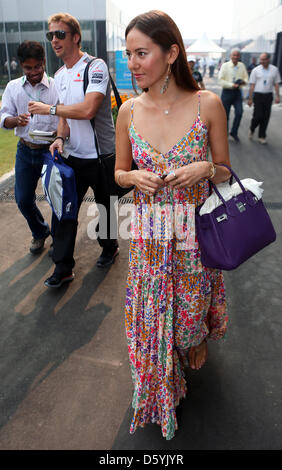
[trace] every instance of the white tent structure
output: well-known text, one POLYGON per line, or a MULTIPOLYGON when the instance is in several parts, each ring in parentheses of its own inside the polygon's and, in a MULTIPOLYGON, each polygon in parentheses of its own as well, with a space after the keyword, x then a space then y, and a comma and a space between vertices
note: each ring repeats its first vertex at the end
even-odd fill
POLYGON ((221 54, 225 52, 226 52, 226 50, 218 46, 215 42, 211 40, 207 37, 206 33, 204 33, 202 37, 194 42, 192 45, 187 48, 186 49, 186 53, 189 54, 193 53, 200 54, 221 54))
POLYGON ((270 54, 274 53, 275 43, 271 44, 271 42, 263 37, 264 36, 259 36, 258 38, 250 43, 241 50, 242 53, 249 53, 260 54, 265 52, 270 54))

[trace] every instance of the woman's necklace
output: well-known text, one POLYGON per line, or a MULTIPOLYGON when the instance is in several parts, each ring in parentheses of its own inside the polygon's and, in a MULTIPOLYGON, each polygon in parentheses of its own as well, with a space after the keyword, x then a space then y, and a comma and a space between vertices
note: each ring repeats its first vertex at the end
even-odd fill
MULTIPOLYGON (((166 116, 170 115, 172 111, 175 107, 176 104, 177 106, 183 101, 183 97, 181 96, 176 95, 176 97, 174 101, 170 103, 165 104, 165 105, 166 106, 162 107, 151 97, 149 98, 156 108, 160 110, 162 114, 163 114, 166 116)), ((170 100, 172 97, 171 95, 170 100)))
POLYGON ((167 105, 165 109, 162 108, 158 105, 152 100, 154 104, 156 107, 157 108, 165 115, 168 115, 170 111, 171 105, 167 105))

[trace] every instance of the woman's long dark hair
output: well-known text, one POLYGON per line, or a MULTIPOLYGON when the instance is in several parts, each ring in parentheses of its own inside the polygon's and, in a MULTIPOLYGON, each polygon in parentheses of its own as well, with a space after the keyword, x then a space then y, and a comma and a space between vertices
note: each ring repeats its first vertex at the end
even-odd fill
MULTIPOLYGON (((182 37, 180 32, 177 26, 170 16, 163 12, 157 10, 153 10, 137 16, 131 20, 126 29, 125 34, 125 40, 130 32, 134 27, 144 34, 150 37, 153 42, 160 46, 160 47, 164 52, 168 52, 173 44, 177 44, 179 48, 179 55, 172 65, 171 70, 174 76, 176 84, 183 89, 192 90, 199 90, 199 86, 193 77, 189 67, 182 37)), ((148 92, 148 89, 143 90, 148 92)))

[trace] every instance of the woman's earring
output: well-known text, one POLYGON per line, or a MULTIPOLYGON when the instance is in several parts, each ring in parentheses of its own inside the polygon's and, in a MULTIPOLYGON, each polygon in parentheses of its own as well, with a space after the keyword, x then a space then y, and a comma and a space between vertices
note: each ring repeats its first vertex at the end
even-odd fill
POLYGON ((160 90, 160 93, 163 94, 165 93, 168 87, 171 73, 171 66, 169 63, 168 67, 168 71, 163 85, 160 90))

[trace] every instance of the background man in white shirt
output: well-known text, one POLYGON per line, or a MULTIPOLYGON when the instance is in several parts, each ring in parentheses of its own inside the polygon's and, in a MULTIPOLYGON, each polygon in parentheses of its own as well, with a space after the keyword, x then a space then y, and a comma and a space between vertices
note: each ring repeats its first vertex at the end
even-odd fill
POLYGON ((34 140, 29 136, 29 132, 34 130, 55 131, 58 124, 58 118, 51 116, 34 116, 28 113, 28 104, 30 100, 36 99, 54 106, 58 101, 58 96, 53 79, 48 77, 45 72, 45 54, 44 49, 40 43, 32 41, 24 41, 18 48, 18 58, 24 75, 8 83, 2 97, 1 120, 0 126, 5 129, 14 129, 19 139, 16 156, 15 173, 15 196, 18 207, 25 218, 32 233, 32 240, 30 248, 30 252, 34 254, 40 253, 43 249, 45 240, 50 234, 50 230, 35 202, 35 192, 41 173, 43 162, 43 153, 47 151, 50 144, 41 140, 39 141, 34 140))
MULTIPOLYGON (((55 83, 58 91, 60 104, 56 108, 33 101, 29 105, 29 112, 46 115, 53 113, 60 117, 57 133, 58 137, 50 148, 52 153, 57 149, 60 153, 67 152, 69 158, 64 158, 64 162, 73 168, 76 178, 76 183, 79 207, 89 187, 93 189, 96 203, 101 205, 106 209, 107 221, 103 220, 100 224, 107 222, 106 233, 107 238, 98 237, 98 241, 103 250, 97 262, 98 267, 107 266, 114 262, 115 257, 118 253, 118 244, 116 239, 111 239, 110 232, 110 195, 107 188, 103 187, 99 176, 100 166, 97 154, 104 155, 115 152, 115 132, 111 110, 111 97, 108 67, 102 59, 94 60, 89 69, 89 83, 84 96, 83 85, 83 78, 85 68, 90 59, 87 53, 83 53, 80 48, 81 40, 81 29, 77 19, 66 13, 57 13, 48 19, 49 31, 46 35, 51 44, 56 56, 62 59, 65 65, 55 73, 55 83), (98 148, 96 144, 95 137, 90 121, 95 116, 95 126, 98 148), (69 140, 64 147, 64 143, 67 136, 69 140)), ((74 276, 72 270, 75 264, 73 255, 77 230, 77 221, 59 221, 54 238, 53 260, 56 265, 53 275, 44 281, 46 286, 57 288, 66 282, 72 281, 74 276)))
POLYGON ((231 106, 234 106, 235 115, 230 133, 230 138, 236 142, 239 142, 238 132, 243 112, 243 107, 242 103, 243 99, 241 91, 241 87, 248 83, 248 74, 245 65, 240 60, 240 51, 234 48, 231 52, 230 61, 223 63, 219 72, 219 82, 223 88, 221 96, 221 99, 226 112, 228 129, 229 127, 229 117, 231 106))
POLYGON ((259 126, 259 141, 262 145, 266 143, 266 131, 269 121, 271 113, 271 108, 273 100, 273 87, 275 90, 275 103, 280 103, 279 88, 279 84, 281 80, 280 74, 278 68, 270 63, 270 56, 267 52, 260 55, 260 65, 254 68, 251 73, 249 83, 250 81, 250 87, 248 103, 249 107, 254 103, 253 117, 252 117, 249 134, 249 137, 252 141, 255 129, 259 126))

